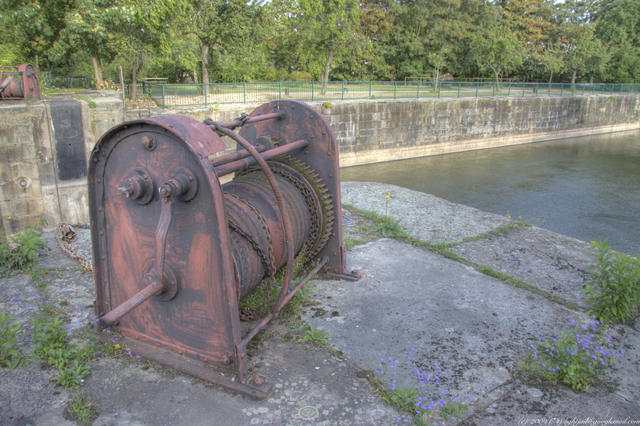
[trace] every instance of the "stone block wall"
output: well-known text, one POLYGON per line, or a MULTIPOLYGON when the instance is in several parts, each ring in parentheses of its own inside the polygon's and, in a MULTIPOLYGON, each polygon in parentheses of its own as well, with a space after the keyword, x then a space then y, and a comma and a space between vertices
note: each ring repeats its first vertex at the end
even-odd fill
POLYGON ((2 234, 9 235, 36 227, 51 228, 60 222, 75 223, 88 221, 88 210, 86 168, 91 150, 99 137, 114 125, 122 121, 122 104, 118 99, 111 97, 97 97, 90 99, 53 98, 40 102, 31 101, 27 102, 9 101, 0 103, 0 209, 2 234))
MULTIPOLYGON (((597 95, 568 97, 528 97, 345 101, 331 106, 318 102, 312 104, 324 114, 334 130, 340 146, 340 166, 348 166, 469 150, 502 146, 566 137, 635 129, 640 128, 640 95, 597 95)), ((88 222, 87 167, 90 153, 97 140, 109 129, 123 120, 122 102, 117 96, 96 96, 80 98, 50 98, 42 102, 0 102, 0 215, 2 219, 0 237, 38 226, 50 228, 62 223, 88 222)), ((201 121, 208 117, 218 121, 227 121, 254 110, 259 104, 242 104, 187 111, 141 109, 126 112, 126 120, 140 119, 162 114, 184 114, 201 121)), ((235 150, 235 144, 228 142, 229 150, 235 150)))
POLYGON ((640 128, 640 95, 616 95, 612 96, 596 95, 597 96, 472 98, 401 100, 344 102, 322 109, 333 128, 339 141, 341 167, 469 150, 495 147, 560 138, 640 128))

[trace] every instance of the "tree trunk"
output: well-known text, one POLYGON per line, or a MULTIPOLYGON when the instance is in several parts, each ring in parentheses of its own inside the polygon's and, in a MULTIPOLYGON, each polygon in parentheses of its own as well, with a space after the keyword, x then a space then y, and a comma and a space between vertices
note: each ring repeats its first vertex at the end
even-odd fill
POLYGON ((496 83, 496 90, 500 90, 500 78, 499 80, 500 73, 501 71, 499 66, 498 68, 494 67, 491 63, 488 63, 489 67, 491 68, 495 75, 496 83))
POLYGON ((434 91, 435 92, 437 92, 438 88, 439 82, 440 69, 436 67, 435 69, 434 67, 435 73, 434 91))
POLYGON ((328 54, 324 69, 322 73, 321 79, 322 83, 322 87, 321 91, 322 95, 326 95, 327 85, 329 75, 331 62, 333 58, 334 52, 334 47, 332 46, 329 51, 328 54))
POLYGON ((201 57, 202 75, 203 93, 203 97, 205 94, 205 85, 209 85, 208 68, 208 60, 209 44, 206 42, 202 42, 201 51, 201 57))
POLYGON ((100 60, 96 55, 92 54, 91 57, 96 85, 96 89, 101 89, 103 85, 103 81, 101 69, 101 65, 100 60))
POLYGON ((139 61, 137 57, 132 65, 131 82, 129 94, 129 98, 133 101, 135 101, 137 96, 137 76, 139 64, 139 61))
POLYGON ((577 69, 574 69, 573 72, 571 84, 574 85, 575 85, 577 77, 577 69))
POLYGON ((554 73, 552 69, 550 72, 549 84, 550 83, 552 83, 553 75, 554 73))

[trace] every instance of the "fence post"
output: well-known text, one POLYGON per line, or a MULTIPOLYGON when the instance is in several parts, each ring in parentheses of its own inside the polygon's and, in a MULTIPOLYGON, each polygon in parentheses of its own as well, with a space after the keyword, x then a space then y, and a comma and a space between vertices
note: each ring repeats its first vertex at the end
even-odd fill
POLYGON ((282 82, 280 81, 277 83, 279 84, 278 89, 279 89, 278 94, 278 99, 281 100, 282 98, 282 82))
POLYGON ((247 82, 243 82, 243 103, 246 103, 247 101, 246 83, 247 82))
POLYGON ((478 82, 476 82, 475 85, 476 90, 475 92, 475 96, 477 99, 478 95, 478 82))
POLYGON ((165 97, 165 85, 163 82, 162 87, 162 92, 161 90, 162 96, 162 107, 165 108, 166 108, 165 97))
POLYGON ((438 84, 438 82, 436 82, 438 88, 438 92, 437 97, 440 98, 440 96, 441 84, 438 84))
POLYGON ((420 83, 421 83, 419 79, 417 87, 417 98, 420 98, 420 83))
POLYGON ((493 83, 492 86, 492 97, 495 97, 496 87, 496 83, 493 83))
POLYGON ((315 84, 312 80, 311 85, 311 101, 315 100, 314 99, 314 90, 315 84))
POLYGON ((459 99, 460 95, 460 91, 461 83, 457 82, 459 83, 455 83, 457 84, 457 96, 459 99))
POLYGON ((344 100, 345 85, 343 80, 342 82, 341 93, 341 100, 344 100))
POLYGON ((396 81, 392 82, 394 83, 394 99, 396 99, 396 81))
POLYGON ((372 81, 369 81, 369 100, 372 96, 372 81))
POLYGON ((526 84, 524 83, 522 83, 522 95, 524 98, 525 94, 525 90, 526 84))
POLYGON ((560 90, 561 88, 560 93, 561 91, 560 96, 563 96, 563 87, 564 89, 562 82, 560 85, 560 90))
POLYGON ((204 95, 204 103, 205 107, 208 106, 208 84, 205 84, 203 81, 202 86, 203 84, 203 89, 202 91, 204 95))
POLYGON ((512 82, 510 81, 508 85, 508 96, 509 98, 510 94, 512 82))

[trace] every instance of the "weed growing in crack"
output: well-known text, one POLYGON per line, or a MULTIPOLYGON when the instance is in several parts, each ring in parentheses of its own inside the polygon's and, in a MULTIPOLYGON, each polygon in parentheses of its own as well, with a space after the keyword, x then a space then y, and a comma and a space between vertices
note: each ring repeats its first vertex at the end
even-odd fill
POLYGON ((66 407, 66 413, 70 419, 75 421, 82 425, 90 425, 98 416, 98 411, 95 405, 85 393, 81 392, 74 392, 66 407))
POLYGON ((21 328, 20 324, 13 321, 13 317, 6 314, 4 308, 0 313, 0 368, 9 368, 11 369, 19 367, 24 361, 24 357, 20 350, 16 348, 17 340, 17 336, 21 328))
MULTIPOLYGON (((405 362, 388 357, 380 360, 380 367, 372 372, 368 377, 382 398, 399 411, 410 414, 396 418, 399 423, 408 423, 412 421, 419 425, 426 425, 436 417, 461 416, 468 410, 467 404, 456 395, 446 392, 441 381, 442 367, 435 365, 434 371, 428 372, 416 367, 412 356, 416 349, 412 346, 407 352, 407 358, 405 362), (405 367, 413 367, 414 377, 418 386, 401 387, 394 377, 394 372, 405 367)), ((466 402, 472 401, 470 395, 466 397, 466 402)), ((417 340, 416 345, 421 342, 417 340)))
POLYGON ((304 334, 297 342, 304 343, 309 343, 317 346, 321 346, 321 347, 325 345, 327 340, 330 338, 330 334, 321 330, 317 329, 310 325, 307 325, 307 328, 304 334))
POLYGON ((67 388, 73 388, 82 385, 90 372, 86 363, 93 358, 96 351, 96 344, 88 337, 80 347, 75 347, 69 344, 68 333, 60 316, 41 315, 33 321, 33 339, 35 344, 34 353, 49 365, 55 367, 58 371, 58 376, 54 379, 57 384, 67 388))
POLYGON ((638 315, 640 308, 640 258, 613 252, 605 241, 592 243, 599 251, 598 263, 592 267, 586 287, 586 302, 590 305, 589 312, 601 321, 606 323, 619 322, 624 322, 634 318, 638 315))
POLYGON ((567 326, 560 335, 549 340, 524 341, 526 354, 525 359, 519 366, 519 370, 525 379, 532 381, 536 380, 555 383, 563 383, 569 386, 574 390, 584 392, 588 391, 590 386, 601 382, 607 369, 613 365, 618 356, 624 354, 624 350, 616 351, 612 336, 601 326, 600 322, 596 320, 580 327, 575 327, 575 321, 568 317, 567 326))

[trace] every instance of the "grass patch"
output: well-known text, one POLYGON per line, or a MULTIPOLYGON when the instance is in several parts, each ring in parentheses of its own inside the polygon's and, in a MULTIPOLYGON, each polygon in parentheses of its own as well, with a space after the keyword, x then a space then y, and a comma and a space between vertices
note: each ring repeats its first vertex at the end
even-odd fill
POLYGON ((366 243, 370 241, 369 240, 365 238, 359 237, 354 237, 346 236, 342 239, 347 249, 349 250, 358 245, 361 245, 366 243))
POLYGON ((530 227, 531 224, 521 221, 516 221, 518 222, 509 223, 493 230, 474 236, 465 238, 459 243, 454 244, 456 245, 476 241, 500 235, 506 234, 516 229, 523 227, 530 227))
POLYGON ((633 319, 638 315, 640 303, 640 258, 633 257, 612 251, 606 242, 593 242, 593 246, 599 249, 598 263, 592 267, 586 287, 587 302, 590 306, 589 312, 603 322, 612 323, 617 322, 621 323, 633 319))
POLYGON ((8 316, 3 308, 0 312, 0 368, 8 368, 13 369, 19 367, 23 362, 25 358, 19 349, 16 348, 17 340, 17 336, 21 328, 20 324, 13 321, 13 317, 9 315, 8 316))
POLYGON ((98 410, 96 406, 84 392, 74 392, 66 407, 66 416, 70 420, 74 421, 82 425, 91 425, 93 421, 98 417, 98 410))
POLYGON ((469 407, 465 404, 460 402, 454 402, 448 404, 444 406, 440 412, 440 416, 446 419, 450 416, 461 418, 467 411, 469 407))
POLYGON ((316 346, 323 347, 327 344, 327 340, 330 338, 330 334, 314 327, 308 324, 303 336, 297 340, 301 343, 309 343, 316 346))
POLYGON ((41 230, 30 230, 10 237, 10 243, 4 242, 0 242, 0 277, 6 277, 18 272, 30 271, 33 267, 36 260, 42 255, 46 254, 45 245, 44 241, 41 237, 41 230))
POLYGON ((62 316, 41 315, 33 320, 33 338, 35 345, 34 354, 41 358, 46 364, 57 369, 58 375, 54 379, 57 384, 67 388, 75 388, 83 384, 90 371, 86 364, 90 360, 94 358, 94 354, 98 351, 98 345, 88 336, 78 348, 69 343, 68 333, 63 324, 62 316))

